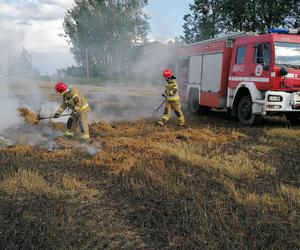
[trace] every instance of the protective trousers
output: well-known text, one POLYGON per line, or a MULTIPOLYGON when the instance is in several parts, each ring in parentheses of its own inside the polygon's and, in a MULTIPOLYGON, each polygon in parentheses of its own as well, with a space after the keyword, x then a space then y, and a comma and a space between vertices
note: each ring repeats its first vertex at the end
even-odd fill
POLYGON ((81 139, 85 140, 89 140, 90 136, 89 135, 88 114, 88 112, 81 112, 77 114, 76 115, 72 114, 67 123, 67 130, 65 131, 65 135, 68 137, 73 137, 75 132, 77 128, 78 125, 81 133, 81 139))
POLYGON ((164 111, 163 121, 166 122, 170 119, 171 113, 173 109, 175 113, 178 118, 179 125, 184 125, 185 121, 184 115, 181 109, 181 107, 180 100, 176 100, 174 101, 167 101, 166 104, 164 111))

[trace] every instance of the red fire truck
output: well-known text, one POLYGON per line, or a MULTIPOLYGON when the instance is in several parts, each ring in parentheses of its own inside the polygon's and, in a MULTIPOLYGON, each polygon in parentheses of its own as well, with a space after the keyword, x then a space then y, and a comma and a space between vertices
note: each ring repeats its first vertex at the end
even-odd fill
POLYGON ((260 35, 242 32, 238 33, 233 33, 229 35, 192 44, 186 45, 178 52, 179 58, 176 71, 179 82, 183 87, 185 95, 182 100, 187 103, 190 110, 195 113, 212 108, 223 109, 227 109, 232 116, 236 116, 241 123, 248 125, 252 125, 257 124, 262 116, 269 115, 285 115, 288 120, 294 123, 299 121, 300 113, 300 35, 296 34, 282 34, 278 30, 274 29, 276 33, 271 33, 260 35))

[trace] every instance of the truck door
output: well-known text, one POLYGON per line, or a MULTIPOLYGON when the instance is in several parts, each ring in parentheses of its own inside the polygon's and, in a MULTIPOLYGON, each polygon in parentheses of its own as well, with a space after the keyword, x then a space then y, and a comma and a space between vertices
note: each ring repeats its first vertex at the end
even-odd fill
POLYGON ((246 68, 246 58, 247 48, 244 44, 243 46, 237 47, 235 51, 235 53, 232 59, 232 67, 230 70, 231 79, 232 83, 232 87, 237 87, 233 85, 235 85, 244 80, 246 68))
POLYGON ((254 51, 253 62, 250 67, 250 81, 255 82, 258 89, 267 89, 269 84, 268 84, 270 80, 270 73, 271 51, 271 45, 268 43, 261 43, 254 46, 254 51))

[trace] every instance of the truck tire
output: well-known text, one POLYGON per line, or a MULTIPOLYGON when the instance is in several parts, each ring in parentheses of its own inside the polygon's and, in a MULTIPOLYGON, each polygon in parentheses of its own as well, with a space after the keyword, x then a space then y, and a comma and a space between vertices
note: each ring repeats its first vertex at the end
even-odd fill
POLYGON ((200 110, 199 99, 199 95, 198 91, 192 91, 189 93, 188 100, 188 108, 192 113, 196 114, 200 113, 201 109, 200 110))
POLYGON ((300 115, 297 111, 297 113, 292 112, 290 113, 286 113, 286 116, 287 120, 292 124, 290 125, 295 125, 300 124, 300 115))
POLYGON ((240 100, 238 104, 237 110, 237 114, 239 122, 245 125, 256 125, 260 122, 261 118, 261 116, 253 114, 252 113, 252 106, 253 104, 252 100, 250 96, 243 96, 240 100))

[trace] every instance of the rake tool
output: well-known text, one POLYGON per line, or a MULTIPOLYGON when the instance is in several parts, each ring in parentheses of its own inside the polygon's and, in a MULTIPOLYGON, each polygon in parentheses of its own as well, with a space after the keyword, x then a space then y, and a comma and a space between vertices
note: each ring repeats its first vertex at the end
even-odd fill
MULTIPOLYGON (((54 116, 42 117, 41 118, 40 114, 38 114, 38 120, 51 119, 55 119, 54 116)), ((57 118, 64 116, 69 116, 72 114, 63 114, 65 115, 61 115, 57 118)))
MULTIPOLYGON (((29 124, 33 125, 37 125, 38 124, 40 120, 49 119, 53 119, 54 117, 55 116, 50 116, 44 117, 40 115, 41 111, 41 109, 40 108, 38 113, 36 113, 31 111, 27 108, 19 108, 17 109, 22 117, 24 117, 24 120, 29 124)), ((72 114, 66 114, 64 115, 59 115, 62 116, 68 116, 72 114)))
MULTIPOLYGON (((37 114, 37 121, 43 120, 46 119, 55 119, 54 116, 51 116, 43 117, 39 114, 41 114, 41 108, 40 108, 37 114)), ((70 116, 71 114, 72 113, 68 114, 60 115, 59 116, 58 118, 64 116, 70 116)))
POLYGON ((159 118, 159 109, 163 106, 167 99, 163 99, 165 100, 160 104, 158 108, 153 111, 152 115, 152 119, 154 120, 158 120, 159 118))

